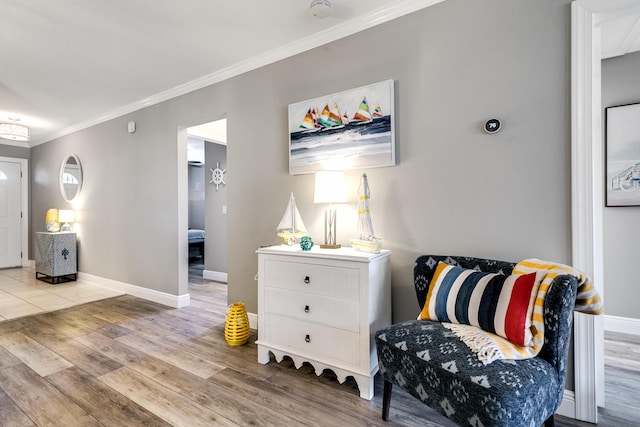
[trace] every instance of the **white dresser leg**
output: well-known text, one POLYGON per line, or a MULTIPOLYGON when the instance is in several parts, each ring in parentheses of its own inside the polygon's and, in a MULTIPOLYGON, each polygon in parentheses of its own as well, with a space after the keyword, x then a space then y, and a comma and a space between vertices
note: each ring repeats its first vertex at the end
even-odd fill
POLYGON ((269 350, 259 345, 257 346, 258 350, 258 362, 262 364, 266 364, 270 362, 269 350))
POLYGON ((357 383, 360 393, 360 397, 364 399, 371 400, 374 395, 374 377, 368 377, 360 376, 355 379, 357 383))

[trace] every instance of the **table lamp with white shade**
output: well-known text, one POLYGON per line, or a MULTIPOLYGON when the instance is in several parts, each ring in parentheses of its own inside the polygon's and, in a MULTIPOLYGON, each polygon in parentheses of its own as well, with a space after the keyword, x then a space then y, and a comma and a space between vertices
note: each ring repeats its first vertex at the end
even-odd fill
POLYGON ((69 224, 75 222, 75 215, 74 210, 59 210, 59 222, 63 224, 60 230, 62 232, 71 232, 73 227, 69 224))
POLYGON ((336 209, 333 203, 342 203, 346 202, 344 175, 344 171, 322 171, 315 174, 315 182, 314 203, 328 203, 329 205, 325 212, 325 235, 324 244, 320 244, 320 248, 333 249, 341 248, 341 245, 336 243, 336 209))

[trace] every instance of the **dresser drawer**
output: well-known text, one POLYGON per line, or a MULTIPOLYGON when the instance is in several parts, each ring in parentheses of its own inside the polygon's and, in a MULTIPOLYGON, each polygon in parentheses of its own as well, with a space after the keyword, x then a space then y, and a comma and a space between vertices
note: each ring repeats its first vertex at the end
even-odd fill
POLYGON ((301 320, 325 325, 354 332, 359 332, 359 305, 357 301, 334 298, 322 295, 317 295, 275 288, 266 287, 265 292, 265 313, 277 314, 301 320))
POLYGON ((290 262, 267 258, 264 262, 264 273, 262 279, 265 287, 279 288, 330 296, 337 298, 358 301, 359 297, 359 270, 355 268, 300 262, 290 262))
POLYGON ((260 340, 264 340, 270 344, 279 346, 299 354, 313 354, 315 358, 324 357, 352 364, 358 364, 360 338, 358 334, 322 325, 302 321, 289 317, 273 314, 266 314, 266 330, 260 340))

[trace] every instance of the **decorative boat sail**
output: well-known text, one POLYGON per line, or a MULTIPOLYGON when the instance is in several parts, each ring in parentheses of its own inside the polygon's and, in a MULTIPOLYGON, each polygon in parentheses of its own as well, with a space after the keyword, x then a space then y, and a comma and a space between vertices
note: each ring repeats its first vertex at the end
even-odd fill
POLYGON ((283 237, 287 245, 291 246, 296 243, 296 240, 301 237, 309 235, 305 227, 300 214, 296 206, 295 199, 292 191, 288 205, 276 231, 277 236, 283 237))
POLYGON ((379 119, 384 117, 381 105, 377 103, 372 113, 370 112, 368 103, 366 97, 363 97, 358 109, 351 119, 345 110, 341 113, 336 101, 333 104, 331 108, 326 103, 320 114, 317 108, 309 108, 306 113, 299 127, 302 133, 316 132, 318 131, 339 129, 344 127, 350 123, 354 125, 367 124, 373 122, 374 119, 379 119))
POLYGON ((370 214, 369 206, 370 190, 366 173, 362 175, 358 192, 358 230, 360 235, 360 239, 351 239, 351 244, 354 249, 362 252, 375 253, 380 253, 382 246, 382 240, 376 237, 374 231, 370 214))
POLYGON ((354 115, 351 121, 352 123, 361 124, 372 122, 372 118, 366 98, 365 96, 359 105, 358 111, 354 115))
POLYGON ((342 116, 342 123, 346 125, 347 124, 351 121, 350 120, 347 112, 345 111, 342 116))
POLYGON ((337 129, 343 127, 343 125, 338 106, 335 102, 333 106, 330 110, 328 105, 325 105, 321 114, 318 120, 319 126, 323 129, 337 129))
POLYGON ((309 109, 306 114, 301 124, 300 123, 300 128, 307 130, 316 130, 318 129, 315 118, 313 116, 311 109, 309 109))
POLYGON ((382 118, 383 116, 382 109, 380 105, 378 104, 375 105, 374 111, 372 115, 373 119, 382 118))

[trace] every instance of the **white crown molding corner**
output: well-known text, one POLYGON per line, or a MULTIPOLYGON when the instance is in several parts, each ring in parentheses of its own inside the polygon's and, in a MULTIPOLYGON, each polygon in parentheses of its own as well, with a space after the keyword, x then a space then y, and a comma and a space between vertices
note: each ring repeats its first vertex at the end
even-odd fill
POLYGON ((14 141, 6 139, 0 139, 0 145, 16 146, 17 147, 30 148, 31 145, 29 141, 21 142, 14 141))

